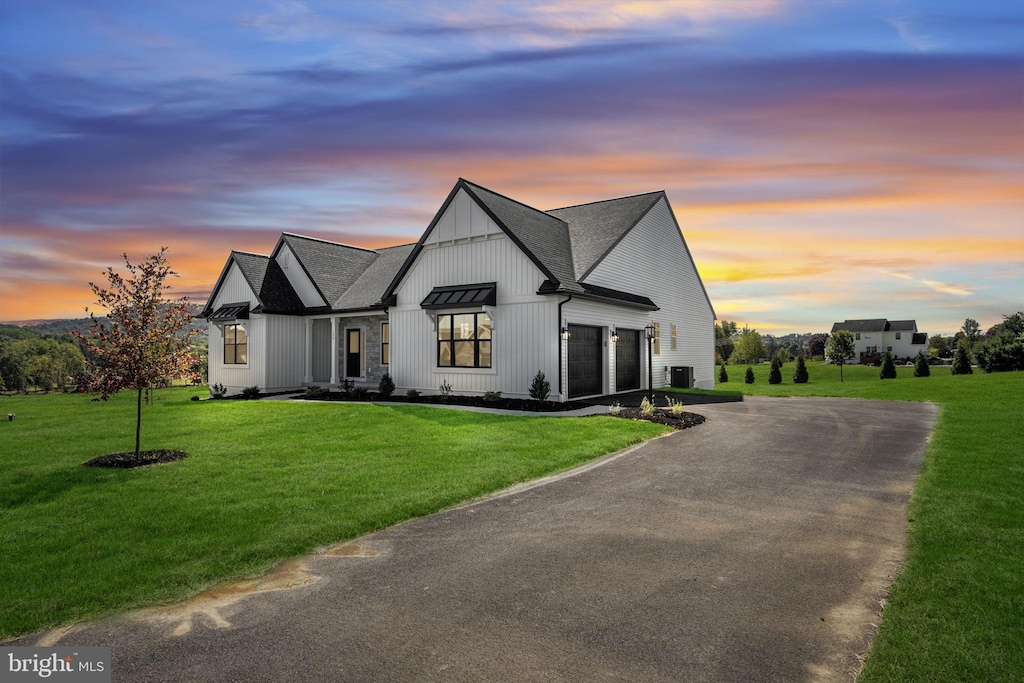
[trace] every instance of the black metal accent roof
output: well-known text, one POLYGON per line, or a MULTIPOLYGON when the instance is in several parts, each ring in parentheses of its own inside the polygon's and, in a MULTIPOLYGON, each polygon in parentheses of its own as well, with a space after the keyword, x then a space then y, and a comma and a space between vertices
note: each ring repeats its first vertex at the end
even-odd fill
POLYGON ((215 321, 221 321, 241 319, 249 319, 249 302, 242 303, 228 304, 220 307, 209 316, 209 319, 215 321))
POLYGON ((480 284, 435 287, 421 303, 421 307, 427 309, 478 307, 486 305, 492 306, 496 304, 496 283, 484 283, 480 284))
POLYGON ((928 340, 927 333, 918 333, 914 332, 911 343, 915 345, 927 344, 928 340))

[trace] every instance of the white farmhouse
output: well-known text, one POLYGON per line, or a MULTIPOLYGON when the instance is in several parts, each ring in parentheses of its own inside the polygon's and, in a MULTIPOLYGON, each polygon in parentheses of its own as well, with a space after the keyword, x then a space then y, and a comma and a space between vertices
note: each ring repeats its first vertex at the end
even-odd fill
POLYGON ((834 323, 831 331, 845 330, 854 334, 855 344, 855 361, 861 363, 870 364, 879 359, 882 353, 889 351, 897 361, 912 359, 921 351, 928 352, 927 333, 917 331, 916 320, 908 320, 890 321, 886 319, 867 319, 865 320, 848 320, 834 323))
POLYGON ((565 400, 646 388, 649 371, 655 387, 677 382, 710 390, 714 385, 714 312, 666 196, 662 191, 545 211, 541 211, 460 178, 417 244, 369 250, 288 234, 282 235, 270 256, 232 252, 204 310, 210 328, 209 381, 235 393, 251 385, 267 391, 336 386, 347 380, 374 389, 383 373, 390 373, 400 392, 413 389, 432 394, 445 382, 459 393, 501 392, 503 396, 526 398, 534 375, 541 370, 552 384, 551 400, 565 400), (651 366, 646 361, 650 333, 651 366))

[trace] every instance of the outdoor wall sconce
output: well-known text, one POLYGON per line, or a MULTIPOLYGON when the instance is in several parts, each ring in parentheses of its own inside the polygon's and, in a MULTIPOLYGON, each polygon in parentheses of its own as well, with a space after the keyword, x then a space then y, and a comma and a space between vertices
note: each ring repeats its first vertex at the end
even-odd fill
POLYGON ((613 330, 611 335, 610 338, 611 343, 616 344, 617 344, 619 340, 619 336, 616 331, 613 330))
POLYGON ((563 340, 567 340, 570 338, 571 334, 568 327, 566 326, 561 329, 561 337, 563 340))

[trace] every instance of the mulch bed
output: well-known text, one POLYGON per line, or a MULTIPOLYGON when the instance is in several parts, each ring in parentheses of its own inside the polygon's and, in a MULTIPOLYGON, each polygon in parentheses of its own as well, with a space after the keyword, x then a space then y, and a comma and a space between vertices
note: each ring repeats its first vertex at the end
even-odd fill
POLYGON ((177 450, 154 450, 152 451, 141 451, 137 460, 134 452, 120 453, 115 453, 97 457, 83 464, 86 467, 133 468, 172 462, 186 458, 187 454, 183 451, 177 450))
POLYGON ((644 416, 641 412, 640 408, 627 408, 623 407, 620 411, 617 416, 626 419, 645 420, 660 424, 669 426, 679 430, 690 428, 705 422, 706 418, 702 415, 688 412, 684 412, 677 416, 668 411, 657 409, 653 415, 649 416, 644 416))
POLYGON ((456 405, 511 410, 541 412, 557 412, 587 408, 590 404, 572 401, 562 403, 549 401, 538 401, 525 399, 505 398, 493 401, 486 401, 480 396, 470 396, 452 395, 445 399, 438 395, 423 395, 412 398, 395 394, 385 399, 374 391, 361 396, 346 395, 342 392, 324 392, 316 397, 301 395, 295 397, 308 400, 325 400, 383 402, 456 405))

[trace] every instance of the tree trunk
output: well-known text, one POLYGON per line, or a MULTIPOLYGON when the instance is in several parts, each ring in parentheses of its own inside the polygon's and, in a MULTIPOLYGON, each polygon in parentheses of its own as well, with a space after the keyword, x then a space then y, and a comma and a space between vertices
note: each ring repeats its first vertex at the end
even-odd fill
POLYGON ((137 390, 137 416, 136 427, 135 450, 135 459, 140 460, 140 442, 141 422, 142 398, 143 390, 139 387, 137 390))

